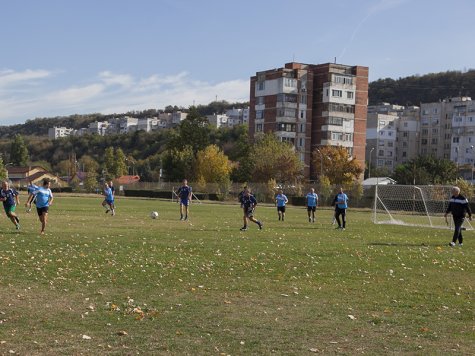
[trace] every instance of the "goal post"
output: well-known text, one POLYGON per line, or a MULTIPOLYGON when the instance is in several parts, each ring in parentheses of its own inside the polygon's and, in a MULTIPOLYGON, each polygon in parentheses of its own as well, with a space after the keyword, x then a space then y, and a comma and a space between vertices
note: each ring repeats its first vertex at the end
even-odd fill
MULTIPOLYGON (((448 219, 447 225, 444 215, 448 205, 448 201, 451 196, 451 190, 452 186, 426 186, 404 185, 375 185, 375 197, 373 209, 373 222, 376 224, 389 224, 438 228, 452 228, 452 218, 448 219)), ((473 230, 472 226, 467 219, 463 226, 468 230, 473 230)))

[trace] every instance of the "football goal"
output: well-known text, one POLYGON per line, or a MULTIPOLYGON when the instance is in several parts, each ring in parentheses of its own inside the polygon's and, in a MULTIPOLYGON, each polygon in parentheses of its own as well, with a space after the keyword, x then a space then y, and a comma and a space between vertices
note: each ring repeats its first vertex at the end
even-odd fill
MULTIPOLYGON (((444 214, 447 208, 449 200, 451 196, 451 186, 421 186, 399 185, 376 185, 375 190, 375 196, 373 212, 373 222, 376 224, 390 224, 439 228, 452 228, 453 222, 450 214, 447 218, 447 223, 444 218, 444 214)), ((474 230, 467 218, 464 224, 464 228, 468 230, 474 230)))

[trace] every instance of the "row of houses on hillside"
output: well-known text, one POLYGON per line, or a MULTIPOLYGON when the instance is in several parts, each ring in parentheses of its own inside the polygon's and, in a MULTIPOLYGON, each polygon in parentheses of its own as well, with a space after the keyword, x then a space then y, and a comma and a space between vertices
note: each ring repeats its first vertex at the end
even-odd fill
MULTIPOLYGON (((188 113, 179 111, 171 113, 160 113, 158 117, 146 118, 136 118, 127 116, 114 118, 106 121, 98 121, 90 123, 88 127, 77 129, 62 127, 55 127, 49 128, 48 133, 49 138, 53 140, 71 135, 80 136, 88 134, 92 134, 104 136, 114 134, 124 134, 137 131, 141 131, 150 132, 162 129, 176 127, 187 117, 188 113)), ((249 108, 239 109, 234 108, 228 110, 223 114, 215 114, 207 116, 209 124, 217 128, 224 127, 232 127, 243 124, 247 125, 249 118, 249 108)))

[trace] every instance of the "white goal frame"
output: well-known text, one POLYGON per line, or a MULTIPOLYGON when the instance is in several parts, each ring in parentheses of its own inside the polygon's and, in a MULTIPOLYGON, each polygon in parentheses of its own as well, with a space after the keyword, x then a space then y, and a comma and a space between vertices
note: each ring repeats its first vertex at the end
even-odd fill
MULTIPOLYGON (((375 195, 372 220, 376 224, 387 224, 424 227, 447 229, 453 229, 453 220, 451 215, 445 219, 444 215, 448 205, 448 201, 451 196, 451 186, 433 185, 435 186, 397 185, 377 185, 375 187, 375 195)), ((463 227, 467 230, 474 230, 467 218, 463 227)))

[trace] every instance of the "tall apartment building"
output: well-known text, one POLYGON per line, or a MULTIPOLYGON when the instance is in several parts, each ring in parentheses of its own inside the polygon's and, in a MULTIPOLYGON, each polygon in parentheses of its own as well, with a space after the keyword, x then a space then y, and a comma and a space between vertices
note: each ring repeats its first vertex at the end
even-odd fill
POLYGON ((416 106, 406 107, 384 103, 382 104, 368 107, 366 150, 366 157, 369 165, 373 168, 385 168, 391 173, 397 165, 404 163, 418 156, 419 154, 419 136, 420 132, 419 119, 420 109, 416 106))
POLYGON ((317 167, 313 167, 312 153, 317 147, 329 145, 345 147, 351 155, 355 157, 362 168, 364 168, 365 155, 368 90, 368 67, 334 64, 306 64, 291 62, 280 68, 258 72, 251 78, 250 89, 249 133, 252 139, 261 132, 273 132, 282 141, 290 142, 294 145, 305 168, 304 174, 306 179, 316 179, 320 173, 317 167))
POLYGON ((471 163, 473 166, 474 159, 471 146, 475 145, 474 125, 475 107, 475 102, 469 97, 456 97, 433 103, 425 103, 421 104, 421 144, 420 155, 433 155, 438 158, 450 159, 459 165, 471 163))

